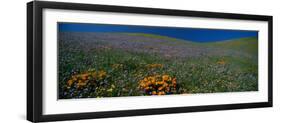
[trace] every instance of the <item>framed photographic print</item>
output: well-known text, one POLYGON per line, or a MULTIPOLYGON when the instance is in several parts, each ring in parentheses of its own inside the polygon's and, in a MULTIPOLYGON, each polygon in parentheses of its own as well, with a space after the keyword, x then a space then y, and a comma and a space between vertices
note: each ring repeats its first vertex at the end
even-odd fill
POLYGON ((132 7, 69 3, 36 1, 27 3, 27 119, 34 122, 70 120, 159 114, 220 110, 250 108, 272 107, 272 16, 191 11, 132 7))

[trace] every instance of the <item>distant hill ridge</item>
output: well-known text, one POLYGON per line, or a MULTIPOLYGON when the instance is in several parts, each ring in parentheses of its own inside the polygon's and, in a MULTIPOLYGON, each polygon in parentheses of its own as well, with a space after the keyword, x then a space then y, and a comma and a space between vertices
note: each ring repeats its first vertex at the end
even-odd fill
POLYGON ((200 42, 189 41, 181 39, 171 37, 167 36, 159 35, 155 34, 137 33, 121 33, 124 34, 132 36, 140 36, 152 38, 163 39, 173 41, 179 42, 177 43, 187 44, 192 45, 190 44, 197 45, 201 45, 209 47, 219 47, 229 49, 246 51, 248 53, 253 54, 257 54, 258 50, 258 41, 257 37, 249 37, 233 39, 223 41, 207 42, 202 43, 200 42))
POLYGON ((256 58, 258 51, 258 43, 257 38, 252 37, 236 39, 224 41, 203 43, 188 41, 170 37, 166 36, 152 34, 140 33, 104 32, 60 32, 60 39, 62 40, 69 41, 78 42, 79 45, 83 42, 87 44, 87 48, 90 49, 97 46, 108 47, 125 50, 129 50, 139 52, 150 52, 172 56, 177 55, 181 57, 200 56, 206 55, 211 56, 239 56, 252 57, 256 58))
POLYGON ((257 37, 251 37, 237 38, 226 40, 217 41, 209 42, 197 42, 189 40, 188 40, 177 38, 172 37, 168 36, 160 35, 156 34, 140 33, 121 33, 119 34, 124 34, 134 36, 140 36, 153 38, 164 39, 168 39, 176 41, 185 41, 195 43, 212 43, 227 42, 232 42, 238 40, 245 40, 254 39, 257 37))

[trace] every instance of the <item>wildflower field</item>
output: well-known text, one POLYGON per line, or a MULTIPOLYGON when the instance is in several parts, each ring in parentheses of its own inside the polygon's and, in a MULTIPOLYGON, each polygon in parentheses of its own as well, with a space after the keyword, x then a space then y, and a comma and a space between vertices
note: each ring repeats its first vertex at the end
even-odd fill
POLYGON ((59 99, 84 98, 119 97, 128 96, 141 96, 160 95, 183 94, 231 92, 258 91, 258 42, 256 37, 243 38, 226 41, 205 43, 200 43, 189 41, 158 35, 139 33, 109 33, 87 32, 60 32, 58 40, 58 77, 59 99))

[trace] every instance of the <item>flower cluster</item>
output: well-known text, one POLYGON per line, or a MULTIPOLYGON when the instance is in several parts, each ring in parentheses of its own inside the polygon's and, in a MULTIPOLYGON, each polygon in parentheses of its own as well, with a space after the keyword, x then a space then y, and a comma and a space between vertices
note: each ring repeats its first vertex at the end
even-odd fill
POLYGON ((168 75, 155 75, 153 76, 149 76, 144 78, 143 80, 139 81, 139 88, 144 91, 146 95, 160 95, 173 94, 177 93, 177 83, 176 78, 173 78, 168 75))
POLYGON ((147 68, 151 69, 154 68, 163 68, 163 64, 149 64, 148 63, 147 68))
POLYGON ((223 60, 219 60, 217 63, 217 64, 224 65, 226 64, 225 60, 221 59, 223 60))
POLYGON ((79 89, 87 85, 88 84, 96 84, 96 82, 103 80, 107 75, 107 73, 105 71, 101 70, 99 71, 88 71, 81 74, 73 75, 72 74, 71 80, 70 78, 67 82, 68 89, 69 88, 72 86, 77 87, 75 88, 79 89))
POLYGON ((123 68, 123 64, 113 64, 112 67, 114 69, 123 68))

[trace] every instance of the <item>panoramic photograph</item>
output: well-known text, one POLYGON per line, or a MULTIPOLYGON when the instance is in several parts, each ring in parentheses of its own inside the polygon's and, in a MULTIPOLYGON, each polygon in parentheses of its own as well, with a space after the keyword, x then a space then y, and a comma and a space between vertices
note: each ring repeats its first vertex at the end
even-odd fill
POLYGON ((158 96, 184 94, 197 94, 235 92, 241 92, 258 91, 258 31, 247 30, 214 29, 200 28, 178 27, 154 26, 128 25, 102 24, 90 23, 73 23, 57 22, 58 30, 58 57, 58 99, 100 98, 113 97, 142 96, 158 96))

